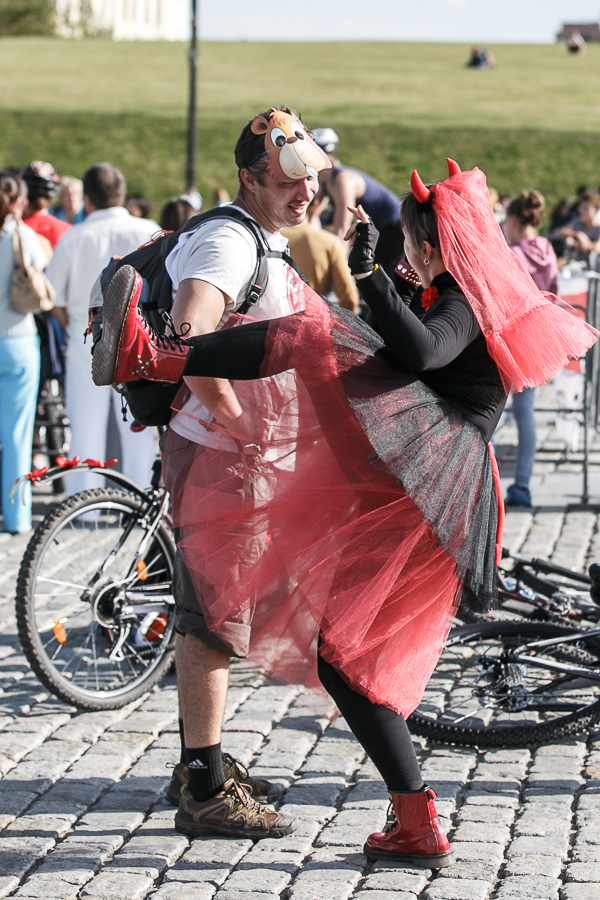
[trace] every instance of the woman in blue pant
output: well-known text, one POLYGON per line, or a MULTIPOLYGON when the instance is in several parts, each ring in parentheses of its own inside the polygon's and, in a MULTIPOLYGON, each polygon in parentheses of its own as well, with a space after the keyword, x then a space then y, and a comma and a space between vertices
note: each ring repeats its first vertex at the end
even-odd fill
MULTIPOLYGON (((543 196, 535 190, 525 190, 509 204, 505 226, 506 235, 513 251, 519 258, 540 290, 556 294, 558 289, 558 268, 555 252, 547 238, 538 235, 538 231, 542 221, 545 204, 543 196)), ((506 506, 532 506, 529 483, 533 468, 536 449, 536 430, 534 416, 535 388, 527 388, 512 395, 512 408, 518 431, 517 463, 514 484, 507 489, 506 506)))
POLYGON ((40 368, 39 340, 33 314, 20 314, 11 305, 11 284, 14 267, 13 234, 17 227, 26 263, 42 270, 46 263, 46 257, 34 232, 18 220, 26 203, 26 189, 20 179, 9 173, 0 172, 0 438, 1 452, 1 500, 4 530, 14 534, 28 531, 31 527, 31 490, 26 486, 16 497, 13 505, 8 497, 16 479, 31 470, 32 441, 40 368))

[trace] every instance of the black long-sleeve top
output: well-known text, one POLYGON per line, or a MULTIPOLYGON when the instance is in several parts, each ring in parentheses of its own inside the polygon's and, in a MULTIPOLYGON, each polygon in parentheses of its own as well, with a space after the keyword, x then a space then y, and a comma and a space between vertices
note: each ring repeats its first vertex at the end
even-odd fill
POLYGON ((439 291, 438 298, 427 312, 421 304, 422 288, 416 291, 409 307, 397 294, 391 281, 380 267, 371 276, 357 281, 360 292, 371 310, 380 332, 393 356, 410 371, 414 373, 436 393, 457 409, 482 432, 486 441, 490 440, 505 405, 506 397, 498 368, 488 351, 486 341, 469 303, 453 277, 447 271, 435 277, 430 285, 439 291))

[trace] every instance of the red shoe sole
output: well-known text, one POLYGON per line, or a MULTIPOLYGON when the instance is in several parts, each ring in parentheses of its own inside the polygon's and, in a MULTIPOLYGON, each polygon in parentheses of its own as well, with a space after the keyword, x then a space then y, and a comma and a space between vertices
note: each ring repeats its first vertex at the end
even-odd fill
POLYGON ((454 858, 451 850, 441 854, 429 855, 409 855, 397 854, 381 851, 376 851, 366 843, 364 846, 363 851, 367 857, 372 860, 382 859, 401 863, 408 866, 423 868, 437 869, 451 866, 454 862, 454 858))

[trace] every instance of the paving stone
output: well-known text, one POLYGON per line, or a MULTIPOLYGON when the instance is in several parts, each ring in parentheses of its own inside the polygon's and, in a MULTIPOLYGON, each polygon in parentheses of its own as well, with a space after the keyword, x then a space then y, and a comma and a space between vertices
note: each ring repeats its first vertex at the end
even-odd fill
POLYGON ((8 732, 0 733, 0 755, 5 756, 15 761, 21 760, 28 752, 41 744, 44 736, 36 733, 8 732))
POLYGON ((227 880, 227 890, 253 895, 257 892, 264 892, 279 893, 284 889, 291 879, 291 874, 274 868, 265 869, 258 866, 254 868, 249 868, 242 871, 238 869, 233 872, 227 880))
POLYGON ((423 895, 426 900, 486 900, 489 893, 489 884, 485 882, 470 880, 436 879, 430 886, 426 888, 423 895))
POLYGON ((467 822, 509 826, 514 821, 514 813, 512 809, 508 807, 490 806, 478 806, 469 804, 462 807, 457 816, 457 823, 467 822))
POLYGON ((197 885, 186 883, 171 883, 163 884, 152 896, 152 900, 211 900, 215 893, 216 887, 209 885, 197 885))
POLYGON ((486 861, 493 860, 501 860, 504 854, 501 845, 495 843, 461 842, 452 841, 452 849, 454 856, 457 861, 467 861, 482 860, 486 861))
MULTIPOLYGON (((320 881, 316 881, 309 884, 301 883, 296 884, 290 889, 288 894, 289 900, 315 900, 315 898, 327 898, 327 900, 348 900, 352 894, 355 887, 351 884, 342 882, 320 881)), ((394 897, 398 896, 394 893, 394 897)))
POLYGON ((510 839, 510 829, 503 825, 478 822, 463 821, 458 827, 453 835, 453 839, 457 841, 491 842, 503 845, 510 839))
POLYGON ((600 861, 596 863, 572 863, 567 867, 566 874, 567 881, 582 882, 600 882, 600 861))
POLYGON ((18 886, 19 882, 19 878, 15 876, 0 876, 0 898, 4 898, 14 890, 18 886))
POLYGON ((560 859, 547 856, 530 856, 517 857, 509 859, 505 864, 505 876, 547 876, 553 878, 558 878, 562 870, 562 863, 560 859))
POLYGON ((546 817, 541 815, 529 814, 527 810, 516 822, 514 832, 515 836, 544 836, 551 835, 567 838, 570 832, 571 824, 569 820, 546 817))
POLYGON ((50 838, 30 837, 23 838, 19 837, 3 837, 0 856, 0 876, 15 876, 21 879, 30 871, 35 864, 39 862, 54 845, 54 840, 50 838))
POLYGON ((447 878, 464 879, 478 881, 485 881, 492 884, 495 880, 503 861, 500 858, 492 861, 486 860, 468 860, 455 861, 452 866, 439 870, 437 878, 447 878))
MULTIPOLYGON (((410 872, 399 869, 390 868, 378 871, 368 875, 361 889, 389 891, 405 891, 418 895, 425 887, 430 879, 429 871, 418 872, 417 870, 410 872)), ((364 899, 370 900, 370 894, 364 899)))
POLYGON ((250 894, 248 892, 237 890, 219 891, 217 895, 218 900, 248 900, 251 895, 252 900, 275 900, 276 895, 271 892, 267 893, 263 892, 254 891, 250 894))
POLYGON ((111 872, 100 873, 82 889, 81 897, 88 897, 101 898, 101 900, 122 900, 126 898, 130 900, 142 900, 153 886, 153 879, 148 875, 111 872))
POLYGON ((563 859, 567 858, 568 848, 568 841, 564 838, 553 835, 542 837, 519 837, 513 840, 507 850, 507 858, 522 857, 530 855, 543 856, 551 856, 563 859))
POLYGON ((595 883, 569 883, 565 885, 561 891, 561 900, 597 900, 600 895, 600 882, 595 883))
POLYGON ((39 898, 39 900, 75 900, 80 890, 81 885, 72 883, 60 878, 48 879, 40 879, 34 874, 16 894, 15 896, 19 898, 39 898))
POLYGON ((6 832, 7 836, 15 837, 38 836, 43 837, 48 836, 56 839, 64 837, 72 828, 72 826, 76 819, 75 815, 59 816, 29 815, 25 815, 16 819, 9 827, 6 832))
POLYGON ((515 900, 522 900, 547 898, 553 900, 558 897, 558 892, 563 883, 558 879, 537 874, 532 875, 507 877, 502 879, 497 894, 498 900, 505 898, 515 898, 515 900))
POLYGON ((498 806, 513 809, 519 808, 519 797, 517 793, 511 794, 501 793, 503 794, 494 794, 480 788, 475 789, 469 786, 464 795, 464 802, 466 805, 485 806, 498 806))
MULTIPOLYGON (((392 893, 388 891, 374 890, 365 895, 364 900, 417 900, 417 895, 409 892, 401 891, 395 891, 392 893)), ((323 894, 323 898, 328 898, 328 894, 323 894)))
POLYGON ((78 833, 94 834, 101 837, 107 832, 119 834, 126 838, 141 825, 144 820, 144 814, 137 811, 105 810, 89 812, 78 822, 77 829, 78 833))
POLYGON ((0 815, 6 815, 16 817, 22 814, 38 796, 36 793, 24 790, 3 790, 4 786, 3 780, 0 784, 0 815))
POLYGON ((89 744, 81 741, 55 740, 47 740, 28 754, 28 760, 50 760, 63 759, 72 762, 81 756, 85 751, 89 749, 89 744))

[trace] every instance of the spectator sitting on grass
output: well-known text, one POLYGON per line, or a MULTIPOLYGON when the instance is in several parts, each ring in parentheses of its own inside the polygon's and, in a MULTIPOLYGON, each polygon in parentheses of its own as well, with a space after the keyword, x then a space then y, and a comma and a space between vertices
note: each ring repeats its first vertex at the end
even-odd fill
POLYGON ((564 237, 567 244, 573 248, 575 259, 587 260, 590 252, 600 250, 600 225, 596 224, 595 220, 600 208, 600 194, 586 189, 580 195, 578 210, 578 215, 565 225, 553 231, 553 236, 564 237))

